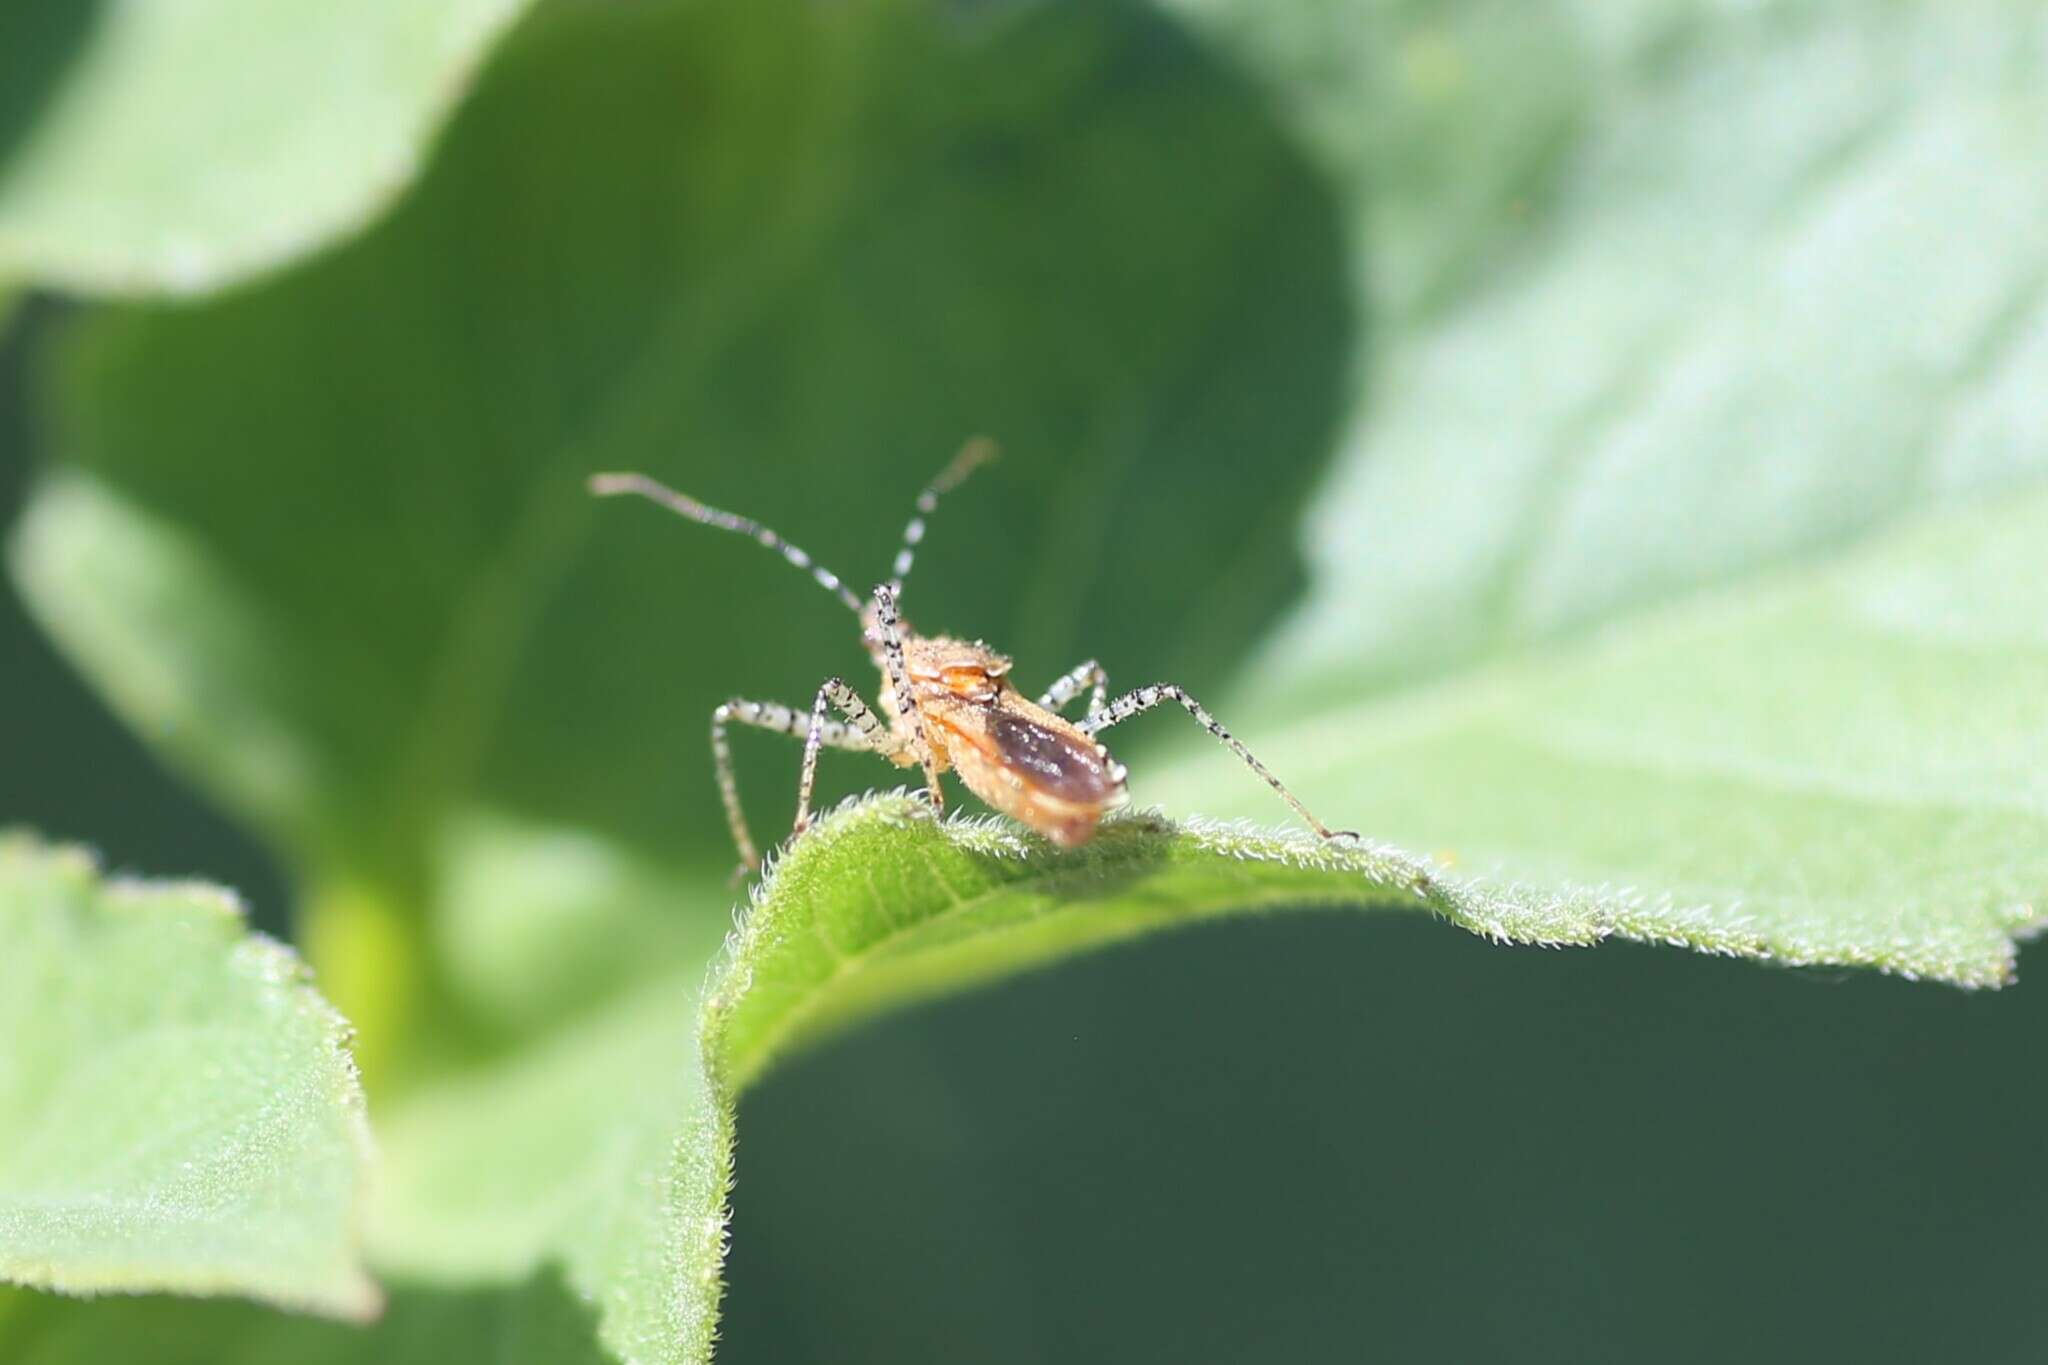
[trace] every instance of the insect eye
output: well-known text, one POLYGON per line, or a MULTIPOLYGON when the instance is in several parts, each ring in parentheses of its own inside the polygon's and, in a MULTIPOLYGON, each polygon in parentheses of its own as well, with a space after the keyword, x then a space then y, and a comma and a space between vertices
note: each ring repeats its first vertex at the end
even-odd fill
POLYGON ((992 699, 998 690, 987 669, 972 665, 952 665, 942 669, 940 674, 942 685, 949 691, 960 697, 984 700, 992 699))

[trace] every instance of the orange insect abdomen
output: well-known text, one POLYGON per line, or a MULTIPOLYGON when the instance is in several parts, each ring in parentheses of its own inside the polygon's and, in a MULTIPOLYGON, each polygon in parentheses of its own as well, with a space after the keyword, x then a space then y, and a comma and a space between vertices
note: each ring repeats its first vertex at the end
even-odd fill
POLYGON ((1101 745, 1072 725, 1037 706, 1006 686, 1001 686, 998 700, 932 708, 933 727, 964 784, 986 803, 1065 848, 1087 843, 1104 813, 1126 799, 1121 774, 1101 745))

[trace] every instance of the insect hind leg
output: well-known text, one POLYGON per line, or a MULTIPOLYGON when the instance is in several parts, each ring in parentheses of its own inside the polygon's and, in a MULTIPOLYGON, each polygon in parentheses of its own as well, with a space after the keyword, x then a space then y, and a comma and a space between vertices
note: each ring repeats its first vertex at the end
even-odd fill
POLYGON ((1354 831, 1332 831, 1311 813, 1306 806, 1239 741, 1182 688, 1172 684, 1156 684, 1127 692, 1079 724, 1081 731, 1093 735, 1169 700, 1178 703, 1215 738, 1233 752, 1287 802, 1317 836, 1325 840, 1359 838, 1354 831))
MULTIPOLYGON (((816 739, 812 738, 813 725, 804 713, 783 704, 734 698, 713 709, 710 729, 716 777, 729 827, 741 860, 736 877, 760 868, 762 859, 752 837, 741 802, 728 737, 728 726, 737 724, 803 738, 814 763, 814 744, 853 750, 875 750, 865 730, 830 720, 816 726, 816 739)), ((879 729, 879 723, 869 711, 868 717, 879 729)))
POLYGON ((1090 659, 1057 679, 1037 701, 1037 706, 1056 713, 1066 706, 1085 688, 1092 688, 1086 714, 1091 719, 1103 712, 1108 682, 1106 673, 1097 660, 1090 659))
POLYGON ((887 754, 897 753, 903 742, 891 733, 875 713, 842 678, 828 677, 817 693, 808 719, 800 776, 798 806, 791 836, 802 835, 812 824, 811 805, 818 751, 822 745, 887 754), (840 712, 844 723, 827 719, 827 706, 840 712))

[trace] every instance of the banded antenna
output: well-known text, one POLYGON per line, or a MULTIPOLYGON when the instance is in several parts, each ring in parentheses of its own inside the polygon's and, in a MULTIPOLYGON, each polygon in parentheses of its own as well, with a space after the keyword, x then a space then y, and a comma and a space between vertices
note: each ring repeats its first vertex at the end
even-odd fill
POLYGON ((649 499, 694 522, 748 536, 769 549, 779 552, 788 562, 807 572, 858 616, 865 610, 861 601, 845 587, 839 576, 813 561, 809 554, 760 523, 704 504, 645 475, 629 472, 594 474, 589 480, 589 491, 598 496, 636 495, 649 499))
POLYGON ((905 527, 900 548, 895 559, 889 584, 900 598, 904 581, 913 565, 916 547, 921 543, 926 530, 926 518, 935 511, 939 498, 960 485, 978 468, 996 458, 998 451, 996 443, 988 437, 979 436, 969 439, 939 474, 920 494, 916 503, 916 513, 905 527))

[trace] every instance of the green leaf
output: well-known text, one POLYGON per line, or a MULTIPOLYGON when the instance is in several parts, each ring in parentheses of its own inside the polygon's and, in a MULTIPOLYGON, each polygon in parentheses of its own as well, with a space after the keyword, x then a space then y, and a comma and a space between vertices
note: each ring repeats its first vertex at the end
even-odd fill
POLYGON ((372 219, 413 178, 428 143, 492 42, 526 7, 526 0, 471 0, 429 5, 373 0, 341 5, 272 2, 254 10, 227 0, 196 0, 170 5, 17 0, 0 21, 0 281, 15 279, 98 293, 186 293, 209 290, 308 253, 372 219))
MULTIPOLYGON (((1591 932, 1616 932, 1799 963, 1852 963, 1979 986, 2011 978, 2014 938, 2039 926, 2048 879, 2038 787, 2047 582, 2030 564, 2048 488, 2048 412, 2032 398, 2048 380, 2048 187, 2019 169, 2048 154, 2048 101, 2032 64, 2009 55, 2039 40, 2041 19, 1938 6, 1784 5, 1745 19, 1690 23, 1682 8, 1579 28, 1589 97, 1607 105, 1549 172, 1526 230, 1384 340, 1381 399, 1359 425, 1308 521, 1311 589, 1221 712, 1326 815, 1508 884, 1578 894, 1591 932)), ((1298 13, 1212 8, 1314 125, 1313 63, 1298 13)), ((1143 791, 1189 809, 1250 815, 1270 808, 1228 759, 1188 751, 1187 763, 1143 791)), ((1473 80, 1496 63, 1492 40, 1471 25, 1418 9, 1404 38, 1473 80)), ((1327 127, 1314 137, 1332 169, 1345 170, 1327 127)))
POLYGON ((523 1053, 399 1107, 382 1130, 389 1159, 372 1236, 380 1262, 397 1273, 502 1280, 559 1257, 575 1283, 615 1286, 602 1335, 622 1359, 705 1360, 719 1296, 737 1095, 780 1056, 872 1013, 1201 917, 1308 903, 1426 909, 1491 935, 1553 941, 1553 925, 1385 851, 1328 847, 1307 836, 1266 836, 1138 819, 1112 821, 1091 846, 1064 854, 999 822, 930 819, 921 802, 900 795, 872 798, 828 817, 764 880, 705 992, 695 971, 654 983, 523 1053))
POLYGON ((11 1365, 97 1365, 110 1361, 146 1361, 153 1365, 381 1365, 434 1365, 482 1357, 504 1365, 596 1365, 610 1359, 593 1341, 588 1307, 575 1299, 551 1273, 515 1285, 468 1291, 394 1284, 388 1306, 374 1325, 343 1325, 291 1317, 249 1305, 144 1299, 86 1305, 0 1291, 0 1348, 11 1365))
MULTIPOLYGON (((2033 46, 2048 22, 2029 10, 1775 2, 1710 19, 1695 5, 1540 7, 1558 65, 1577 73, 1570 105, 1541 113, 1535 91, 1488 79, 1516 39, 1488 22, 1497 7, 1353 5, 1365 26, 1315 22, 1311 8, 1190 0, 1188 6, 1260 69, 1358 215, 1376 165, 1317 110, 1376 99, 1452 121, 1512 118, 1572 132, 1568 153, 1515 159, 1539 180, 1522 183, 1485 155, 1432 157, 1435 177, 1472 176, 1495 247, 1432 270, 1432 308, 1391 315, 1376 280, 1364 284, 1381 319, 1373 388, 1305 524, 1312 573, 1308 595, 1247 674, 1264 694, 1346 703, 1639 615, 1721 584, 1740 585, 1848 552, 1857 541, 2048 482, 2048 416, 2031 397, 2048 359, 2048 243, 2037 230, 2048 186, 2019 171, 2048 149, 2033 46), (1428 59, 1399 82, 1371 62, 1332 59, 1335 35, 1428 59)), ((1418 186, 1396 202, 1442 198, 1418 186)))
POLYGON ((1167 822, 1148 816, 1111 820, 1088 846, 1064 852, 996 818, 934 821, 921 801, 901 794, 868 799, 819 824, 763 881, 707 990, 704 1027, 719 1095, 728 1101, 781 1056, 868 1015, 1174 925, 1225 913, 1314 904, 1425 909, 1492 936, 1558 942, 1548 920, 1522 917, 1473 888, 1440 879, 1418 862, 1388 850, 1325 843, 1308 834, 1261 834, 1237 828, 1167 822))
MULTIPOLYGON (((2016 939, 2038 931, 2048 910, 2048 792, 2048 590, 2034 568, 2048 527, 2048 494, 2034 493, 2001 507, 1956 512, 1660 613, 1631 617, 1596 637, 1505 661, 1399 697, 1277 720, 1261 735, 1260 753, 1342 818, 1409 847, 1444 849, 1460 867, 1525 900, 1558 895, 1578 904, 1578 939, 1618 935, 1796 964, 1857 964, 1969 986, 2002 985, 2013 977, 2016 939)), ((1257 812, 1265 790, 1234 765, 1193 755, 1151 789, 1206 810, 1257 812)))
POLYGON ((601 1339, 618 1360, 698 1362, 709 1358, 719 1296, 731 1147, 731 1112, 710 1103, 695 1034, 702 971, 692 970, 654 981, 503 1059, 418 1093, 392 1110, 380 1130, 386 1159, 369 1233, 373 1257, 387 1272, 449 1282, 503 1282, 557 1263, 572 1286, 598 1307, 601 1339))
POLYGON ((234 899, 211 886, 102 881, 80 851, 49 849, 16 834, 0 842, 0 1078, 0 1279, 75 1294, 153 1291, 241 1295, 349 1318, 375 1313, 380 1295, 359 1267, 353 1231, 369 1148, 361 1091, 348 1055, 346 1025, 314 991, 289 951, 246 930, 234 899))

